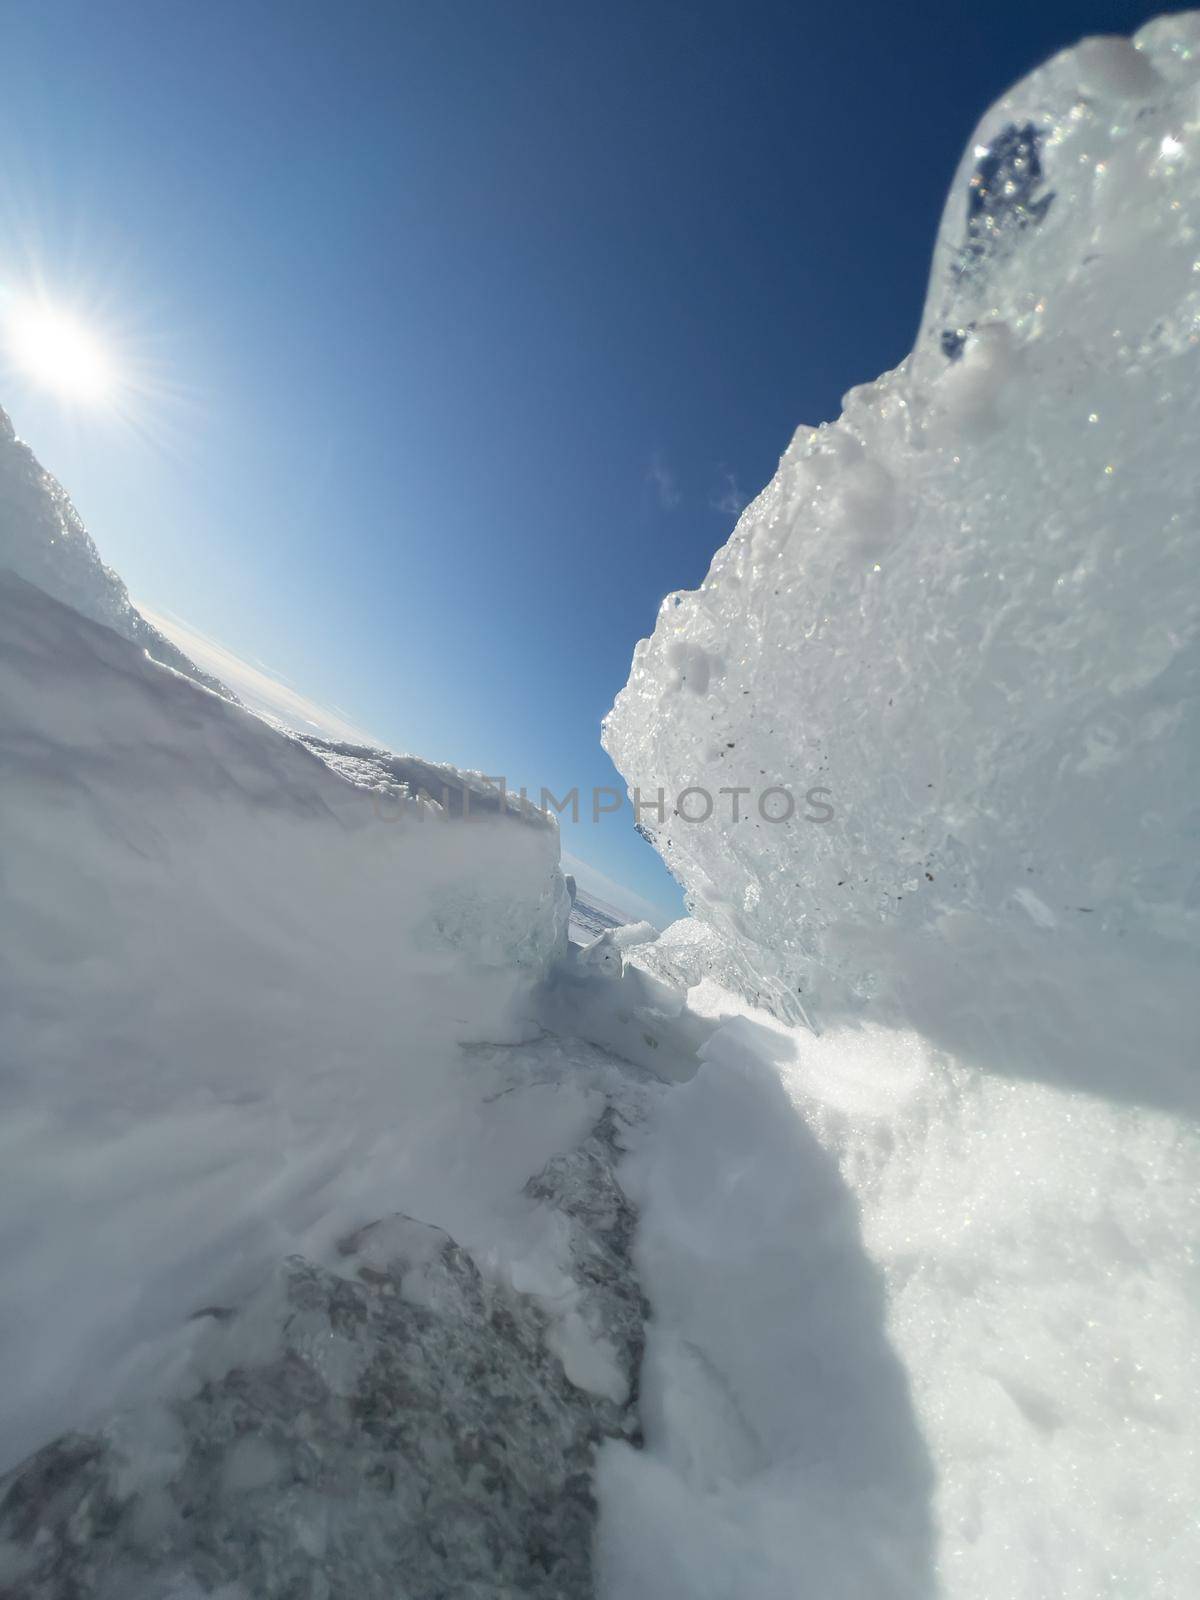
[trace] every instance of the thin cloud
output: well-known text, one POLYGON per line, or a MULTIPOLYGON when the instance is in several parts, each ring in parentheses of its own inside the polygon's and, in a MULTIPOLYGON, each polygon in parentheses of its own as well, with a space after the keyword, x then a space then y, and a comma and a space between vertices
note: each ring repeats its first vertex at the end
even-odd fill
POLYGON ((750 499, 742 490, 733 473, 727 469, 721 469, 719 486, 710 499, 710 505, 713 510, 729 516, 739 516, 750 499))
POLYGON ((660 508, 666 511, 672 511, 681 503, 682 494, 675 474, 657 453, 653 458, 648 469, 647 476, 656 494, 660 508))

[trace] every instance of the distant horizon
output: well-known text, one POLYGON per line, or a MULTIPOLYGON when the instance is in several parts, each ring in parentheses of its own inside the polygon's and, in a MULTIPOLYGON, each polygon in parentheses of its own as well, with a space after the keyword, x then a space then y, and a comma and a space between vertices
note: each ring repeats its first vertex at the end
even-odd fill
MULTIPOLYGON (((159 612, 130 596, 133 604, 151 625, 157 628, 201 669, 222 681, 252 711, 270 716, 297 732, 306 728, 327 738, 368 745, 381 749, 393 749, 387 741, 351 723, 342 710, 308 698, 298 687, 287 683, 262 662, 249 662, 171 613, 159 612)), ((661 929, 674 919, 667 911, 595 868, 589 861, 563 848, 562 870, 572 875, 600 910, 617 914, 622 921, 649 920, 661 929)), ((394 751, 434 760, 437 756, 427 751, 394 751)))
MULTIPOLYGON (((323 706, 273 674, 263 663, 247 663, 219 643, 205 637, 173 615, 158 612, 133 600, 143 616, 203 669, 227 684, 252 710, 268 713, 294 729, 299 720, 324 736, 389 748, 386 742, 345 720, 340 708, 323 706)), ((627 886, 609 878, 585 860, 564 849, 561 854, 563 871, 571 874, 599 910, 615 914, 623 921, 648 920, 661 928, 673 919, 663 908, 648 901, 627 886)), ((425 752, 396 752, 425 755, 425 752)))

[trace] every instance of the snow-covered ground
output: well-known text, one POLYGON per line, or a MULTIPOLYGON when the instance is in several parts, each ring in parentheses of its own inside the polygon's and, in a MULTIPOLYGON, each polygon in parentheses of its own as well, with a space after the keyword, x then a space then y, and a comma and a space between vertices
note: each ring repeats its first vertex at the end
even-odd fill
POLYGON ((1200 1537, 1196 1523, 1200 1325, 1194 1250, 1200 1233, 1200 1141, 1193 1123, 1074 1092, 1003 1079, 945 1055, 916 1033, 873 1025, 835 1028, 820 1038, 756 1013, 710 982, 691 991, 692 1009, 729 1018, 706 1045, 699 1075, 664 1098, 622 1175, 641 1217, 635 1260, 653 1310, 641 1391, 647 1449, 608 1444, 601 1453, 601 1559, 609 1596, 652 1597, 953 1596, 957 1600, 1173 1600, 1200 1585, 1200 1537))
POLYGON ((463 1210, 486 1217, 508 1178, 522 1182, 584 1113, 566 1092, 546 1117, 521 1120, 510 1174, 491 1132, 472 1131, 462 1045, 532 1037, 531 985, 565 940, 568 905, 552 827, 511 815, 440 821, 428 804, 353 784, 296 741, 148 657, 134 645, 11 575, 0 578, 0 830, 4 839, 3 1093, 0 1234, 7 1284, 3 1335, 5 1382, 0 1421, 6 1464, 101 1401, 144 1341, 184 1321, 197 1306, 234 1299, 280 1256, 396 1208, 438 1215, 474 1239, 463 1210), (444 1195, 435 1208, 422 1199, 427 1183, 444 1195), (493 1141, 492 1158, 481 1159, 476 1140, 493 1141))
POLYGON ((908 364, 851 397, 839 424, 801 433, 696 594, 671 597, 607 726, 607 743, 632 785, 829 786, 834 821, 717 829, 670 818, 658 834, 693 912, 659 937, 577 899, 573 927, 555 827, 490 801, 473 777, 365 745, 291 733, 236 703, 133 610, 55 482, 0 424, 0 1265, 0 1590, 30 1599, 462 1593, 630 1600, 1177 1600, 1200 1591, 1197 1024, 1195 503, 1200 18, 1176 17, 1051 62, 984 119, 951 195, 920 345, 908 364))

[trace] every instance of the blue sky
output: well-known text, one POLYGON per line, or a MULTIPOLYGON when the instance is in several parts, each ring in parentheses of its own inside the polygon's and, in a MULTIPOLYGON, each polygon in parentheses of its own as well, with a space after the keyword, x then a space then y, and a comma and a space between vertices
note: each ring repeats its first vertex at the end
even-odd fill
MULTIPOLYGON (((896 363, 912 343, 945 190, 973 124, 1003 89, 1048 54, 1089 32, 1127 32, 1164 7, 1112 4, 553 4, 528 0, 340 4, 2 0, 0 10, 0 295, 22 294, 33 282, 99 325, 131 384, 119 411, 67 409, 11 372, 0 374, 0 403, 71 493, 105 556, 142 600, 399 748, 556 790, 620 783, 598 744, 599 725, 666 593, 697 584, 741 507, 769 478, 795 426, 837 416, 843 391, 896 363)), ((678 892, 626 813, 571 831, 565 847, 668 917, 680 909, 678 892)))

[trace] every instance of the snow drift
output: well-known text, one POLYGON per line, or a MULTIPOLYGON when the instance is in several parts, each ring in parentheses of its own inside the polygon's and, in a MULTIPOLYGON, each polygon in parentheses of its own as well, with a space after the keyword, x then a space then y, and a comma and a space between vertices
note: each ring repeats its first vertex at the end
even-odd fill
POLYGON ((1200 1581, 1200 1543, 1194 1519, 1200 1340, 1194 1261, 1200 1222, 1200 1137, 1177 1118, 1072 1091, 1012 1081, 952 1059, 910 1029, 834 1025, 821 1038, 743 1008, 711 981, 693 989, 688 1002, 716 1026, 697 1076, 666 1094, 620 1175, 640 1217, 634 1263, 652 1309, 640 1390, 646 1448, 606 1445, 600 1455, 602 1593, 614 1600, 768 1600, 781 1596, 894 1600, 1123 1600, 1194 1593, 1200 1581))
MULTIPOLYGON (((488 1183, 461 1170, 471 1148, 470 1113, 452 1137, 444 1119, 461 1090, 462 1043, 530 1036, 529 997, 547 962, 564 948, 568 907, 554 826, 504 810, 451 821, 403 787, 354 784, 298 742, 147 655, 144 650, 10 573, 0 576, 0 838, 3 842, 0 1008, 4 1018, 0 1177, 0 1246, 7 1266, 2 1358, 9 1374, 0 1426, 7 1462, 106 1398, 139 1345, 209 1302, 227 1300, 317 1227, 322 1237, 396 1207, 396 1166, 443 1168, 436 1182, 478 1197, 488 1183)), ((540 1146, 532 1132, 508 1181, 522 1181, 558 1145, 540 1146)))
POLYGON ((984 117, 956 176, 940 231, 919 341, 900 368, 848 394, 840 421, 797 431, 772 482, 747 510, 698 591, 669 595, 605 726, 605 745, 629 783, 646 795, 741 785, 751 797, 735 825, 723 801, 707 823, 643 812, 643 822, 687 891, 691 912, 720 935, 727 975, 785 1019, 869 1015, 911 1024, 954 1051, 995 1067, 1171 1105, 1196 1103, 1190 1079, 1200 1028, 1195 982, 1200 916, 1200 605, 1196 590, 1200 489, 1200 18, 1163 17, 1129 40, 1099 38, 1057 57, 1018 86, 984 117), (753 802, 770 785, 787 789, 797 804, 789 822, 766 821, 753 802), (804 820, 804 793, 823 786, 836 816, 824 827, 804 820))

